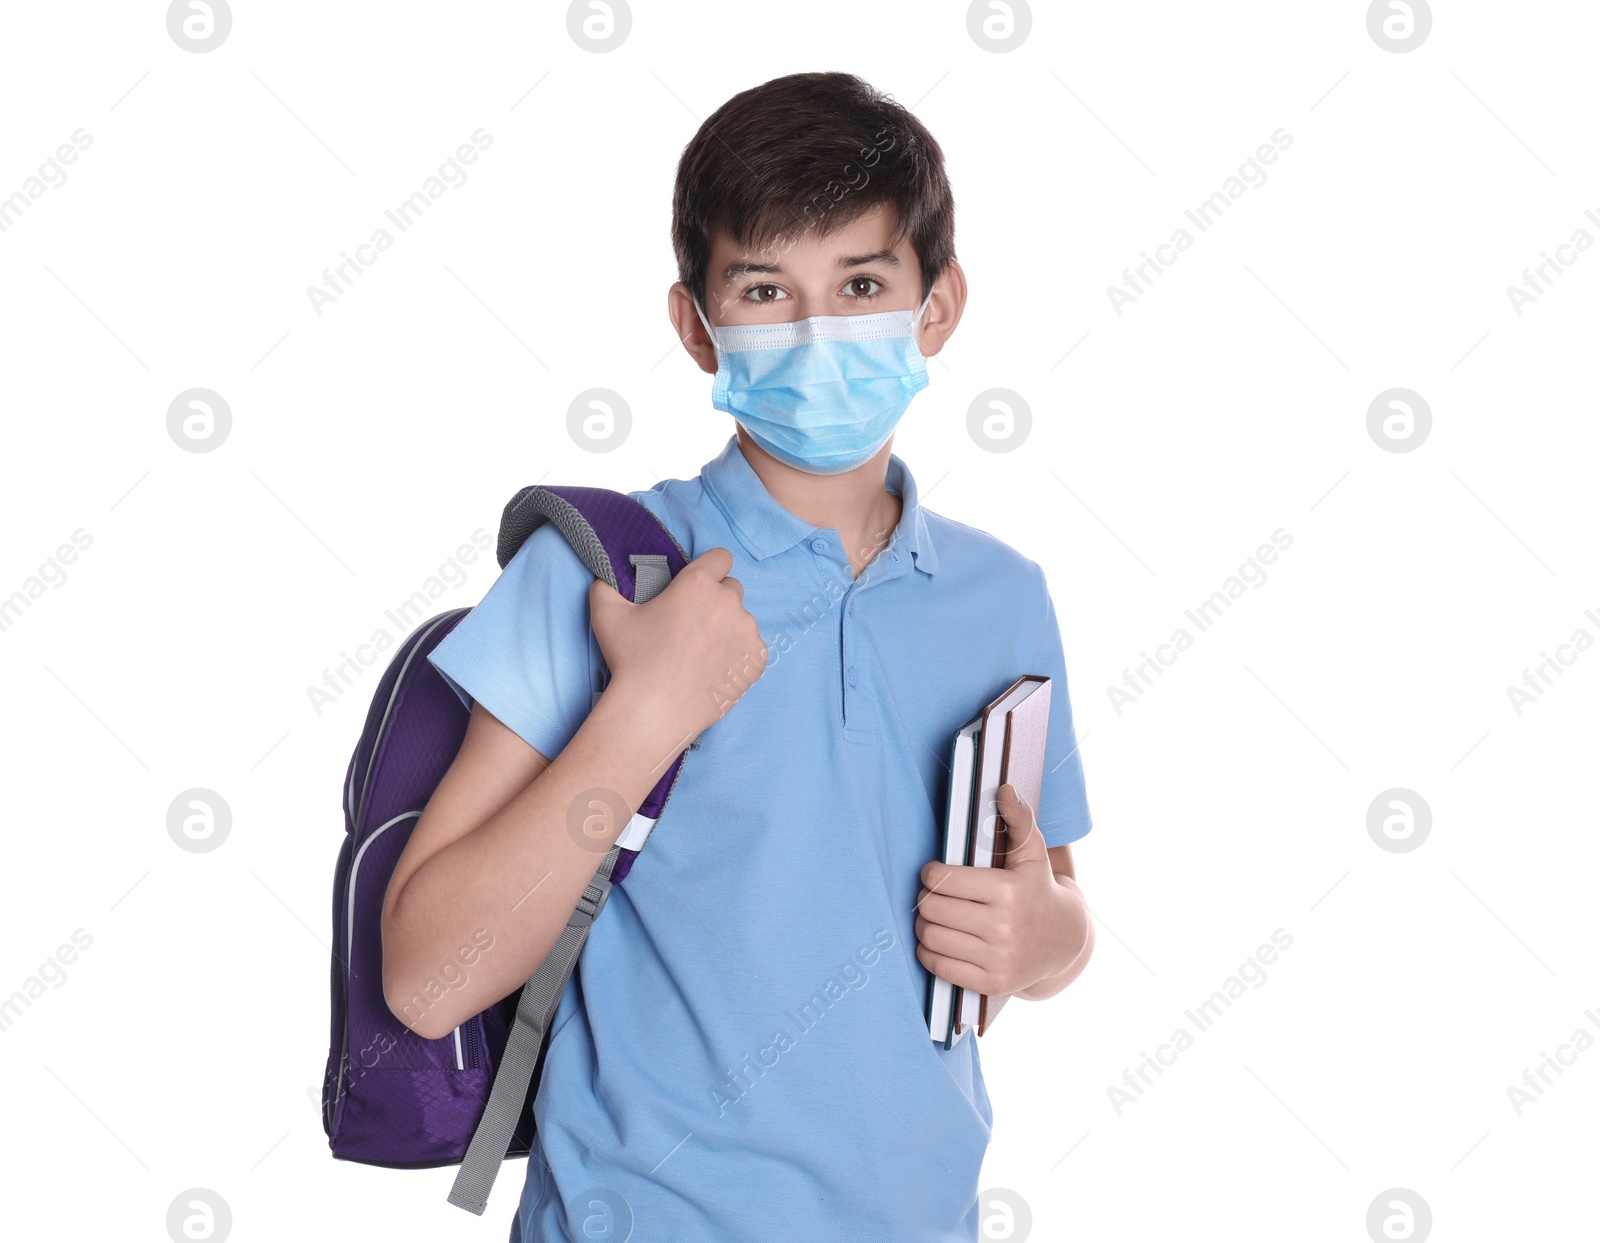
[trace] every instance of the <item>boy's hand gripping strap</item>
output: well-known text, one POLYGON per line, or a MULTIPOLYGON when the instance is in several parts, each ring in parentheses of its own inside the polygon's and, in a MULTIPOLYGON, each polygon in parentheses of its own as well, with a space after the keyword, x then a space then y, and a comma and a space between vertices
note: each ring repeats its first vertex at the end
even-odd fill
MULTIPOLYGON (((534 530, 547 521, 558 528, 592 573, 628 599, 641 604, 654 597, 685 565, 689 558, 668 529, 641 503, 622 493, 597 488, 527 486, 506 505, 502 518, 496 556, 503 569, 534 530)), ((670 763, 616 843, 622 850, 611 880, 620 882, 627 874, 666 803, 684 761, 682 751, 670 763)), ((684 744, 689 749, 698 744, 698 735, 684 744)))

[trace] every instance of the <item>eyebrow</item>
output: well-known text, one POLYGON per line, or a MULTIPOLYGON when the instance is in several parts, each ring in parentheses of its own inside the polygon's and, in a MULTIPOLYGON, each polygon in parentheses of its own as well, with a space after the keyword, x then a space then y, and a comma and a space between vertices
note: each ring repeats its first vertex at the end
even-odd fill
POLYGON ((837 266, 842 269, 863 266, 871 264, 881 264, 891 267, 900 267, 900 261, 893 251, 887 249, 856 256, 845 256, 840 259, 837 266))
MULTIPOLYGON (((836 265, 840 270, 876 264, 892 267, 901 267, 901 261, 892 250, 882 250, 865 254, 841 257, 836 265)), ((771 264, 736 262, 725 268, 724 279, 730 283, 749 275, 781 275, 784 271, 781 265, 771 264)))

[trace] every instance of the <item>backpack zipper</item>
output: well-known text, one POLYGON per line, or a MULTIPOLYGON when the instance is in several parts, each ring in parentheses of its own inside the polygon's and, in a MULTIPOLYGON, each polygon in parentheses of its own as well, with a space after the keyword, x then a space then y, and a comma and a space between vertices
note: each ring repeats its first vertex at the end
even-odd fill
MULTIPOLYGON (((367 795, 378 754, 385 737, 398 694, 418 650, 439 626, 453 616, 458 619, 471 610, 463 609, 437 616, 421 626, 401 647, 407 653, 394 682, 367 755, 358 800, 356 796, 356 759, 359 755, 359 745, 352 761, 345 792, 346 813, 348 817, 347 840, 352 846, 365 816, 367 795)), ((347 1085, 349 1057, 348 978, 343 983, 347 1002, 341 1042, 341 1052, 332 1096, 325 1113, 330 1130, 347 1085)), ((354 852, 344 894, 337 895, 348 908, 353 908, 354 875, 356 864, 371 839, 370 835, 359 851, 354 852)), ((348 972, 349 945, 354 931, 346 927, 347 954, 344 964, 348 972)), ((392 820, 376 831, 381 832, 396 821, 392 820)), ((420 809, 412 814, 421 816, 420 809)))
POLYGON ((480 1059, 478 1044, 481 1022, 479 1016, 473 1016, 452 1030, 457 1070, 468 1070, 479 1069, 480 1059))
MULTIPOLYGON (((360 863, 368 847, 385 831, 401 821, 420 817, 421 809, 415 809, 395 817, 372 832, 354 854, 346 880, 344 897, 345 913, 344 925, 346 952, 343 964, 348 971, 350 958, 353 953, 353 922, 356 884, 360 863)), ((343 1097, 348 1080, 349 1054, 349 1028, 347 1011, 343 1039, 343 1049, 339 1065, 334 1097, 335 1103, 343 1097)), ((348 979, 343 983, 348 991, 348 979)))

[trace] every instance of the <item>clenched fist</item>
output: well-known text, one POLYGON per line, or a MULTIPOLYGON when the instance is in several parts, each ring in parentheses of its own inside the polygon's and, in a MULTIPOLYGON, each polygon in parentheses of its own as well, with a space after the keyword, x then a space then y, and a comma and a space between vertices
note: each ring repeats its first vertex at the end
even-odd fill
POLYGON ((632 603, 599 579, 590 587, 590 623, 612 678, 610 685, 659 732, 664 744, 683 745, 726 713, 763 672, 768 654, 754 617, 744 608, 742 584, 730 576, 734 558, 727 548, 711 548, 688 563, 660 594, 642 605, 632 603))

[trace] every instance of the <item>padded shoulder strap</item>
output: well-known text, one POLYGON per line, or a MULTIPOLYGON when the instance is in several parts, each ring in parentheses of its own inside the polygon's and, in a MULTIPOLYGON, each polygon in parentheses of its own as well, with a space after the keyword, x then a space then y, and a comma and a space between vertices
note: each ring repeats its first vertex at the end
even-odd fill
POLYGON ((497 560, 503 569, 534 530, 547 521, 558 527, 591 572, 630 599, 634 598, 633 572, 628 559, 630 554, 653 554, 667 556, 669 574, 676 574, 689 559, 670 531, 643 504, 625 494, 598 488, 533 485, 520 490, 503 509, 497 546, 497 560))

